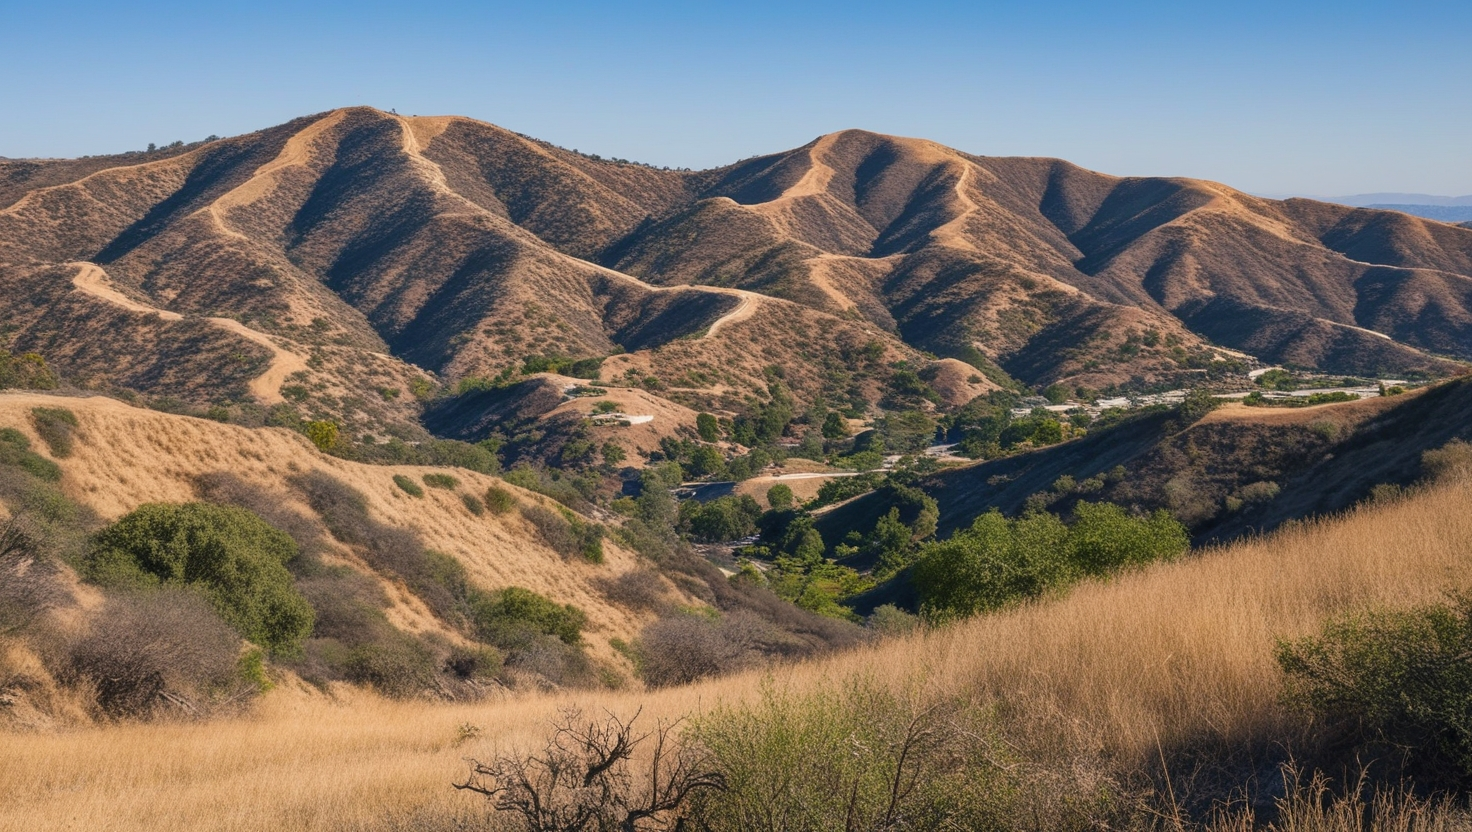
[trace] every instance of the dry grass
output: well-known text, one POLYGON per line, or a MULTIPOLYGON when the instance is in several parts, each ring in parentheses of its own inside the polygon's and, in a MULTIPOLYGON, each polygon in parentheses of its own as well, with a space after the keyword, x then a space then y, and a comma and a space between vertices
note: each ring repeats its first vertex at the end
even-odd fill
POLYGON ((1436 599, 1472 567, 1472 482, 1457 480, 1399 502, 1367 507, 1345 516, 1075 590, 1069 597, 805 665, 662 691, 532 696, 476 706, 386 702, 353 692, 335 701, 282 689, 270 695, 251 718, 203 724, 125 725, 58 733, 0 736, 0 829, 214 829, 231 830, 380 828, 392 818, 411 818, 422 828, 481 808, 447 786, 464 771, 463 758, 535 741, 558 706, 571 702, 628 713, 642 704, 651 718, 699 712, 715 702, 754 698, 765 680, 812 689, 859 672, 893 683, 998 700, 1020 726, 1053 728, 1061 747, 1090 749, 1125 765, 1147 761, 1164 749, 1215 740, 1231 744, 1255 742, 1292 731, 1295 719, 1278 705, 1280 679, 1270 652, 1275 638, 1310 632, 1329 614, 1370 604, 1410 604, 1436 599), (484 729, 480 737, 458 745, 459 727, 468 722, 484 729))
MULTIPOLYGON (((454 556, 464 564, 473 580, 488 590, 518 585, 581 608, 589 614, 591 652, 614 662, 619 660, 606 641, 612 635, 630 639, 649 619, 607 603, 595 582, 636 568, 636 556, 606 541, 604 564, 572 563, 537 541, 534 529, 517 513, 477 516, 467 511, 459 492, 482 495, 494 484, 512 492, 521 505, 550 505, 550 501, 486 475, 457 469, 460 490, 428 489, 423 499, 412 498, 393 483, 395 473, 415 480, 441 469, 419 466, 372 466, 321 455, 304 437, 284 429, 251 429, 139 409, 111 399, 0 393, 0 427, 13 426, 32 436, 34 447, 42 447, 29 415, 32 407, 67 407, 78 416, 74 454, 61 461, 64 490, 109 521, 149 501, 181 502, 197 499, 196 482, 201 475, 225 471, 279 498, 281 507, 311 518, 316 516, 290 481, 313 470, 330 475, 366 495, 372 517, 391 526, 417 531, 427 547, 454 556)), ((389 620, 410 632, 437 631, 454 640, 421 601, 400 584, 385 581, 384 589, 393 602, 389 620)), ((335 545, 327 554, 330 560, 368 569, 349 549, 335 545)))

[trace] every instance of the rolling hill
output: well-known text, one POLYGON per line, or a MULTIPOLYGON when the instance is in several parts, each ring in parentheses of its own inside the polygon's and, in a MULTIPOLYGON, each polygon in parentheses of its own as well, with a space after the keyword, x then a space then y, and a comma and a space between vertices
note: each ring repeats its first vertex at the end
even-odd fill
POLYGON ((685 407, 737 413, 766 398, 774 365, 800 405, 822 398, 868 409, 881 400, 895 361, 923 369, 938 356, 974 364, 979 391, 1007 381, 1106 388, 1191 384, 1217 359, 1256 359, 1338 372, 1445 375, 1472 355, 1472 232, 1399 214, 1299 200, 1262 200, 1208 181, 1110 177, 1053 159, 978 157, 929 142, 851 130, 824 136, 801 148, 698 173, 586 157, 470 118, 405 116, 349 107, 251 134, 152 153, 77 160, 0 162, 0 285, 14 301, 0 313, 12 349, 41 351, 73 384, 204 403, 284 404, 360 433, 419 436, 422 402, 476 379, 514 379, 532 358, 602 359, 601 381, 641 387, 685 407))

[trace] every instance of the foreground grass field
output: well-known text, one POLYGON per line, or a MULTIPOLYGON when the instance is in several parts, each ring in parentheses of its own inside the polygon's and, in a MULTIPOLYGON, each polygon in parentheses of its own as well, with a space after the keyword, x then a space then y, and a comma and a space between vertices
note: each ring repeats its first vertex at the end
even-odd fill
POLYGON ((1034 765, 1072 773, 1069 787, 1085 788, 1093 775, 1126 783, 1210 757, 1222 768, 1258 765, 1304 729, 1303 718, 1281 704, 1282 676, 1273 658, 1274 639, 1310 634, 1330 615, 1374 605, 1402 606, 1434 601, 1467 584, 1472 556, 1472 481, 1463 478, 1334 518, 1076 589, 1068 596, 808 664, 669 690, 551 694, 473 705, 387 702, 357 693, 332 701, 282 686, 245 718, 207 723, 105 726, 66 732, 0 735, 0 830, 247 830, 440 829, 485 816, 484 805, 449 786, 466 771, 465 759, 536 744, 559 709, 568 705, 669 718, 698 714, 721 702, 751 701, 767 686, 798 691, 828 690, 857 674, 913 695, 959 695, 994 707, 1007 736, 1034 765))

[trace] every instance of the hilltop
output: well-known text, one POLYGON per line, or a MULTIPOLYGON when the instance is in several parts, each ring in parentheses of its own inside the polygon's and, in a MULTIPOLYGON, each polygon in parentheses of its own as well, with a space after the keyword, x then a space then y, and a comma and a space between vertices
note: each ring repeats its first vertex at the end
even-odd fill
POLYGON ((895 364, 939 373, 936 358, 958 359, 975 369, 970 395, 1008 384, 1114 389, 1190 386, 1252 359, 1336 372, 1444 376, 1472 355, 1472 232, 1399 214, 1302 200, 1272 201, 1199 180, 1117 178, 1051 159, 982 157, 929 142, 851 130, 824 136, 801 148, 700 172, 664 170, 577 154, 470 118, 398 116, 362 107, 306 117, 253 134, 145 154, 80 160, 0 161, 0 286, 17 301, 0 313, 14 351, 38 351, 75 385, 208 405, 282 407, 337 422, 353 435, 420 437, 423 403, 465 388, 516 381, 525 369, 585 362, 577 375, 640 388, 680 406, 735 416, 768 398, 773 366, 801 408, 817 400, 872 414, 891 387, 895 364))

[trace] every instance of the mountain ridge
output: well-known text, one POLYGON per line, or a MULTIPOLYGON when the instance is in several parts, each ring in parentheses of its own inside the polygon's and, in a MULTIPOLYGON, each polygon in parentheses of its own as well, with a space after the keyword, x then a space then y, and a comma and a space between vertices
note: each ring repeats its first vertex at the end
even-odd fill
POLYGON ((1051 158, 974 156, 929 141, 854 130, 826 134, 802 147, 704 171, 667 170, 581 155, 474 119, 342 108, 237 137, 136 157, 0 164, 0 285, 26 301, 2 315, 14 348, 48 352, 67 377, 154 394, 265 400, 226 355, 255 370, 265 343, 302 361, 289 383, 307 391, 299 408, 369 432, 417 424, 419 404, 412 396, 365 397, 364 391, 421 389, 501 376, 542 354, 606 359, 605 379, 662 385, 683 406, 734 413, 767 396, 770 367, 779 366, 799 404, 824 399, 874 407, 896 360, 921 368, 934 358, 960 358, 1001 379, 1000 369, 1028 384, 1118 389, 1199 383, 1211 367, 1243 358, 1361 374, 1453 374, 1472 353, 1472 237, 1465 229, 1306 200, 1270 201, 1207 180, 1112 177, 1051 158), (178 320, 59 290, 66 263, 101 267, 118 291, 178 320), (69 350, 62 345, 90 315, 109 319, 107 350, 69 350), (107 352, 138 356, 136 371, 121 372, 102 358, 107 352), (261 338, 202 322, 230 318, 261 338), (855 358, 871 342, 879 360, 855 358))

